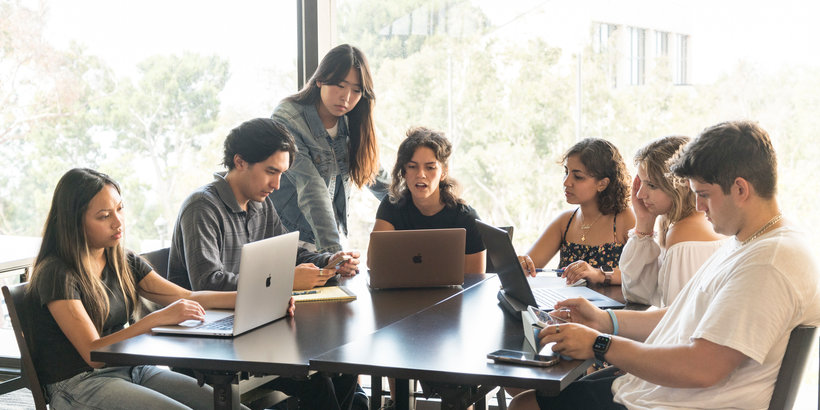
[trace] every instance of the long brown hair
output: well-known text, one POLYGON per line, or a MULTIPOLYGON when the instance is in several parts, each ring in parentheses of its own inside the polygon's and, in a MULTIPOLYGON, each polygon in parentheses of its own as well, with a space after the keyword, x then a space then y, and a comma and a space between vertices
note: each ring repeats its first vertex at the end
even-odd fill
POLYGON ((321 94, 317 82, 329 84, 337 84, 344 80, 351 68, 356 68, 359 72, 361 78, 362 96, 356 105, 347 115, 350 134, 349 150, 351 154, 349 158, 349 170, 351 180, 360 188, 374 181, 378 168, 378 146, 373 118, 373 111, 375 104, 375 97, 372 78, 367 60, 363 52, 356 47, 346 44, 342 44, 330 50, 320 62, 315 73, 299 92, 284 100, 302 104, 315 104, 321 100, 321 94))
POLYGON ((665 247, 666 241, 666 236, 671 225, 691 215, 695 210, 695 196, 689 187, 686 179, 677 177, 670 172, 670 164, 689 141, 690 137, 682 136, 668 136, 654 140, 638 150, 634 157, 635 165, 643 165, 650 180, 662 190, 665 194, 671 198, 672 205, 669 211, 661 216, 660 227, 661 227, 660 244, 665 247))
MULTIPOLYGON (((63 287, 67 294, 71 294, 75 286, 79 288, 81 301, 98 332, 102 335, 104 323, 111 309, 105 285, 101 279, 91 273, 90 256, 84 225, 84 215, 92 198, 107 185, 113 186, 119 194, 121 188, 115 181, 105 174, 87 168, 75 168, 65 173, 56 186, 50 210, 44 227, 42 243, 34 264, 29 291, 36 293, 38 289, 63 287), (67 268, 66 276, 69 280, 64 283, 48 283, 56 280, 55 275, 47 275, 55 265, 67 268)), ((133 314, 137 306, 137 292, 135 283, 128 264, 123 246, 120 242, 116 246, 104 249, 106 262, 117 275, 129 317, 133 314)))
POLYGON ((396 162, 392 172, 392 182, 389 190, 391 202, 402 204, 410 198, 411 194, 406 184, 405 173, 405 167, 411 160, 417 149, 421 147, 426 147, 432 150, 437 161, 441 163, 445 174, 439 182, 440 201, 449 208, 465 203, 458 195, 458 184, 449 174, 449 158, 452 153, 452 145, 442 133, 423 127, 415 127, 409 129, 406 134, 407 137, 403 140, 398 149, 396 162))

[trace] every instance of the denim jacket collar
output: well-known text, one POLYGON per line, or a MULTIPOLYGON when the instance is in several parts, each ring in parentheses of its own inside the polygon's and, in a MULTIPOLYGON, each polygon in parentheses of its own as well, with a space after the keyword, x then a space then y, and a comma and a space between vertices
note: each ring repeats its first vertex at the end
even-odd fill
MULTIPOLYGON (((240 207, 231 187, 225 177, 227 176, 227 171, 217 172, 213 174, 215 178, 214 182, 214 186, 220 199, 229 210, 234 213, 238 213, 247 212, 240 207)), ((247 208, 248 214, 254 214, 261 210, 262 204, 249 199, 247 208)))
MULTIPOLYGON (((319 115, 315 104, 308 104, 304 106, 305 118, 311 135, 318 139, 319 138, 325 139, 329 137, 329 135, 319 115)), ((349 136, 346 119, 346 115, 338 118, 338 135, 341 136, 347 137, 349 136)))

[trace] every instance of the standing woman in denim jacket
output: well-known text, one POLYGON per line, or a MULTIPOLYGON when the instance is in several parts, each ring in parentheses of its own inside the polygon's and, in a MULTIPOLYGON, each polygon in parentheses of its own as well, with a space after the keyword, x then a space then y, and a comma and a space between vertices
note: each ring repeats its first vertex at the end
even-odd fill
POLYGON ((375 102, 372 79, 366 57, 358 48, 345 44, 332 48, 322 60, 313 76, 298 93, 284 99, 274 111, 272 118, 285 124, 296 140, 298 151, 291 167, 284 175, 279 191, 272 200, 285 226, 290 230, 299 230, 301 245, 319 252, 337 252, 342 250, 340 233, 347 235, 347 204, 353 183, 360 188, 367 186, 380 201, 386 196, 388 187, 387 176, 379 166, 377 141, 372 113, 375 102))

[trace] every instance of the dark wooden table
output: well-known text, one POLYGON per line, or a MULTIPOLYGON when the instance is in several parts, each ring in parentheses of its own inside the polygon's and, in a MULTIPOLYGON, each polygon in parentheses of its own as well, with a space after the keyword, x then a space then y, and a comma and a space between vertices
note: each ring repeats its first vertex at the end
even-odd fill
MULTIPOLYGON (((399 380, 397 392, 397 409, 409 408, 405 379, 422 380, 443 398, 442 408, 464 408, 481 398, 496 386, 537 389, 546 394, 556 395, 568 385, 584 374, 593 361, 562 361, 555 366, 544 368, 494 363, 486 358, 487 353, 498 349, 531 350, 524 340, 521 317, 514 317, 498 306, 496 295, 501 284, 495 276, 443 302, 379 330, 368 337, 362 338, 312 359, 311 368, 322 371, 394 377, 399 380)), ((617 297, 620 293, 620 287, 595 288, 600 292, 617 297)))
POLYGON ((485 280, 488 276, 474 274, 466 275, 464 287, 425 289, 371 291, 367 285, 367 272, 354 278, 341 280, 341 284, 352 290, 357 296, 356 301, 298 303, 295 317, 282 319, 234 338, 194 337, 145 334, 91 352, 91 359, 113 365, 127 365, 150 364, 189 368, 201 373, 214 388, 215 408, 232 408, 230 385, 241 371, 253 375, 279 375, 291 377, 308 377, 311 359, 354 340, 367 337, 372 333, 399 320, 429 308, 485 280))

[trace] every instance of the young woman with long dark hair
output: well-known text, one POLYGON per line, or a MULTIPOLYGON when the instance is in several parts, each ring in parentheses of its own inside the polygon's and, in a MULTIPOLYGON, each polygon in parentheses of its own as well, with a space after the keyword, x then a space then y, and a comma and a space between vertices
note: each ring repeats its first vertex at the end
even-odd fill
MULTIPOLYGON (((179 323, 186 320, 203 320, 205 308, 234 308, 236 292, 191 292, 168 281, 155 272, 146 261, 123 247, 124 223, 123 203, 119 185, 110 177, 94 170, 77 168, 66 172, 57 185, 44 229, 42 244, 35 262, 27 294, 28 305, 31 312, 33 351, 38 375, 45 389, 52 408, 207 408, 213 404, 213 391, 208 387, 199 387, 193 378, 153 366, 109 367, 90 359, 90 351, 151 331, 151 327, 179 323), (139 319, 139 295, 164 307, 139 319)), ((293 313, 292 303, 288 312, 293 313)))
POLYGON ((300 245, 313 251, 334 253, 342 250, 342 236, 347 234, 347 210, 352 184, 359 188, 368 187, 380 200, 387 195, 387 177, 379 170, 378 147, 373 118, 375 99, 371 74, 366 57, 358 48, 344 44, 331 49, 321 61, 315 73, 299 92, 283 100, 275 109, 272 117, 283 123, 294 136, 298 150, 292 165, 282 180, 280 190, 273 199, 276 209, 288 230, 300 232, 300 245))

